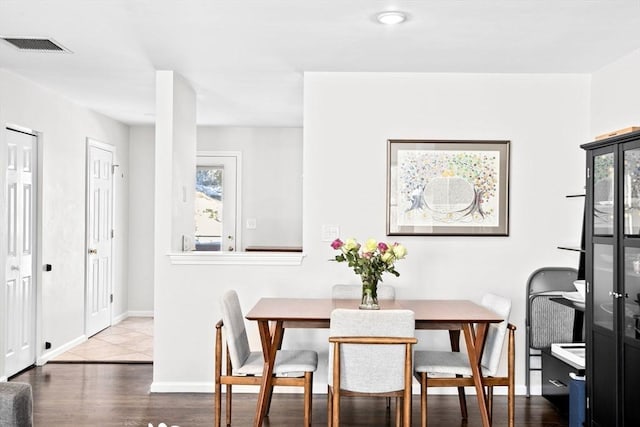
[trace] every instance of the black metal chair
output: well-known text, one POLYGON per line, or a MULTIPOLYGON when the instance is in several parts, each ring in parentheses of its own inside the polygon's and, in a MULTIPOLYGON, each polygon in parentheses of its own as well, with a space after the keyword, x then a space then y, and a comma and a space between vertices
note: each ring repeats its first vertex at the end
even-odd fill
POLYGON ((575 268, 563 267, 543 267, 533 272, 528 279, 527 284, 526 328, 525 367, 526 396, 530 396, 530 383, 531 371, 540 371, 542 368, 531 368, 531 357, 540 357, 542 349, 550 347, 552 343, 565 343, 573 341, 573 332, 575 317, 575 310, 554 302, 549 299, 558 296, 563 292, 576 291, 573 281, 577 279, 578 272, 575 268))

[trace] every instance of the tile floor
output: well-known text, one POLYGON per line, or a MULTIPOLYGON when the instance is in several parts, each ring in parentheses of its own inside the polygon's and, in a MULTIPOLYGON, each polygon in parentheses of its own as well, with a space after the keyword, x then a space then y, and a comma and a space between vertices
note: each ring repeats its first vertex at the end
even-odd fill
POLYGON ((129 317, 121 322, 98 333, 83 343, 56 357, 50 362, 124 362, 153 363, 153 318, 147 317, 129 317))

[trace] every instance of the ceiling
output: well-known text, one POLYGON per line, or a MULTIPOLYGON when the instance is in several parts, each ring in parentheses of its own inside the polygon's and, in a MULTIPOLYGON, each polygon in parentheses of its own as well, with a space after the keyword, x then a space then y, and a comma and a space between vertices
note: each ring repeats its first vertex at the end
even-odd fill
POLYGON ((0 0, 0 37, 50 37, 68 49, 72 54, 22 52, 4 42, 0 42, 0 68, 24 77, 89 108, 129 124, 154 123, 155 70, 174 70, 185 77, 197 93, 198 123, 202 125, 235 126, 302 126, 303 75, 305 71, 383 72, 544 73, 590 73, 640 47, 640 0, 268 0, 0 0), (400 26, 383 26, 374 21, 378 11, 404 10, 410 18, 400 26))

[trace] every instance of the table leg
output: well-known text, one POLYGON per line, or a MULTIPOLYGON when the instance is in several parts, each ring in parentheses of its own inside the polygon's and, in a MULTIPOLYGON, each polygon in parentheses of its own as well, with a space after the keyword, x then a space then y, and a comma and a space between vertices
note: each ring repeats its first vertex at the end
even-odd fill
MULTIPOLYGON (((450 342, 452 352, 460 352, 460 330, 449 330, 450 342)), ((465 421, 468 417, 466 402, 466 397, 464 387, 458 387, 459 402, 461 410, 461 416, 465 421)), ((462 377, 462 375, 456 375, 456 377, 462 377)))
POLYGON ((260 335, 264 358, 264 367, 254 422, 254 427, 261 427, 266 413, 273 389, 273 385, 272 381, 276 355, 278 348, 282 341, 283 327, 282 321, 276 321, 274 329, 270 331, 269 322, 265 321, 258 321, 258 327, 260 335))
POLYGON ((485 323, 478 323, 476 332, 471 324, 463 324, 463 330, 466 344, 475 387, 482 421, 484 427, 490 427, 490 422, 487 405, 487 401, 484 390, 482 374, 480 365, 485 342, 488 325, 485 323))

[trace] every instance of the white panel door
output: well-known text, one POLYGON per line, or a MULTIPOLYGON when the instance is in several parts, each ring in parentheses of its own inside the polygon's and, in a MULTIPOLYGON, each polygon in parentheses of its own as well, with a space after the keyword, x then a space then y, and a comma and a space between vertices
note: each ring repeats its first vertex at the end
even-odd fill
POLYGON ((35 307, 36 291, 34 270, 35 220, 36 193, 35 189, 36 179, 36 136, 7 129, 6 207, 7 217, 7 250, 5 287, 6 297, 6 332, 7 336, 6 355, 6 375, 10 376, 34 364, 36 355, 35 349, 36 315, 35 307))
POLYGON ((113 220, 113 182, 112 178, 113 150, 108 146, 90 140, 88 144, 87 183, 87 246, 86 269, 87 273, 86 284, 86 336, 89 337, 111 325, 112 246, 113 220))

